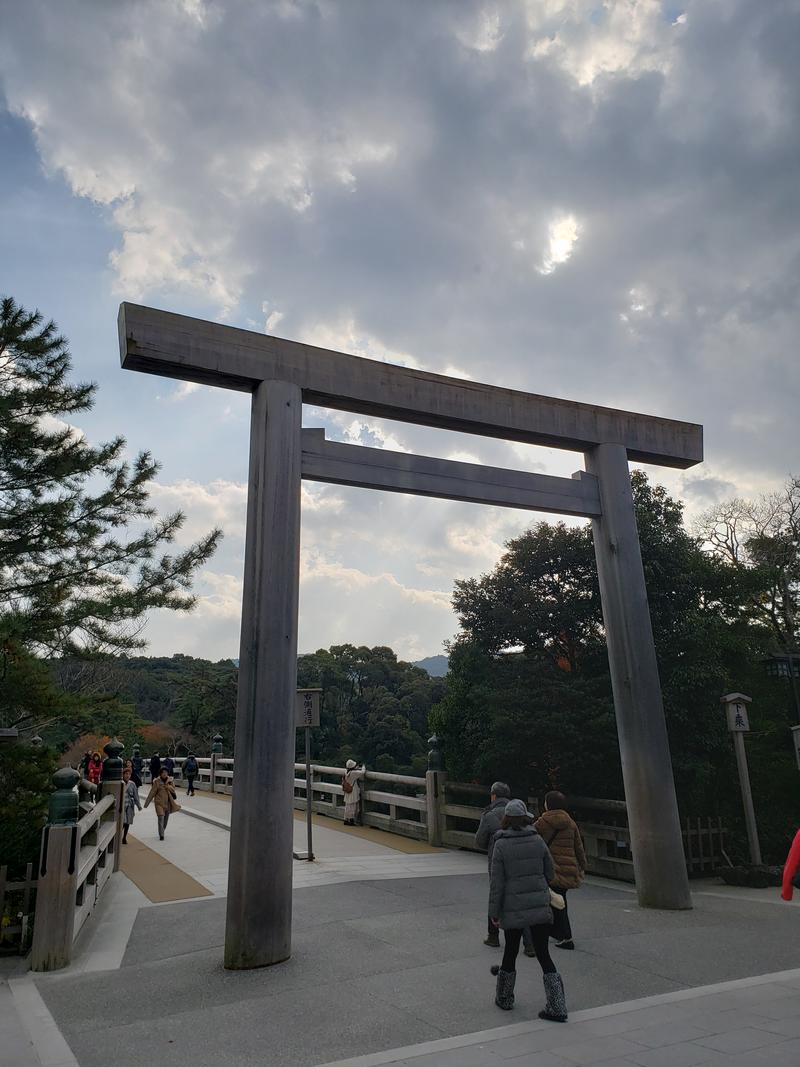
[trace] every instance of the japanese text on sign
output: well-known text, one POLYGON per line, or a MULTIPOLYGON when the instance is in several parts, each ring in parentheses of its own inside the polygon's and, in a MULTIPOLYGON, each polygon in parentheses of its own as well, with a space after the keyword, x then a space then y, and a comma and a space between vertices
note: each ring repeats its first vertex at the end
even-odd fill
POLYGON ((320 707, 321 689, 298 689, 296 695, 296 727, 318 727, 320 723, 320 707))
POLYGON ((745 703, 735 702, 727 705, 728 730, 732 732, 746 732, 750 729, 747 709, 745 703))

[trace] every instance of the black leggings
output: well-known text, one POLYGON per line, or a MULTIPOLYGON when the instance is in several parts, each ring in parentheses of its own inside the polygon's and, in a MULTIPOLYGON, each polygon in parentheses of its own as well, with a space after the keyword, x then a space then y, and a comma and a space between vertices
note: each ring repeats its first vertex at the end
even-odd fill
MULTIPOLYGON (((548 925, 533 925, 530 929, 537 958, 544 974, 555 973, 557 970, 549 954, 549 940, 552 927, 548 925)), ((523 929, 505 929, 505 948, 501 966, 502 970, 508 972, 515 971, 515 965, 523 933, 523 929)))

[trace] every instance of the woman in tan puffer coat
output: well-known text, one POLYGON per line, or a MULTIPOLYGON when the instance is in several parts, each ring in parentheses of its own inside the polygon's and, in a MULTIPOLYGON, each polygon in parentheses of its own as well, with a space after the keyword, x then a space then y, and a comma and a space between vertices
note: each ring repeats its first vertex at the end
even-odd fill
POLYGON ((550 886, 565 898, 564 909, 554 909, 553 935, 557 947, 565 949, 575 949, 566 903, 567 890, 579 888, 585 876, 586 858, 580 833, 574 821, 565 809, 566 799, 562 793, 553 790, 545 796, 545 811, 535 824, 536 829, 550 850, 555 868, 555 877, 550 886))
POLYGON ((178 801, 173 779, 169 777, 167 770, 162 767, 160 774, 152 783, 150 791, 144 805, 145 809, 153 802, 156 811, 159 839, 164 840, 165 832, 170 814, 180 811, 181 807, 178 801))

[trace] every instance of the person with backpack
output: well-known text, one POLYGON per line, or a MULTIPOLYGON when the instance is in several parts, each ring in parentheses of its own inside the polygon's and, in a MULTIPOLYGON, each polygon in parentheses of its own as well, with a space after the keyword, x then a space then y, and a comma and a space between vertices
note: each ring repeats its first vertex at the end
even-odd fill
POLYGON ((134 749, 134 753, 131 759, 132 775, 132 780, 138 789, 142 787, 143 759, 136 748, 134 749))
POLYGON ((345 800, 344 825, 354 826, 356 820, 359 816, 360 800, 360 781, 364 775, 364 768, 359 769, 355 761, 351 759, 346 762, 345 772, 341 784, 345 800))
POLYGON ((546 794, 543 813, 534 825, 550 851, 555 868, 555 877, 550 887, 564 899, 564 908, 554 910, 554 919, 552 935, 555 940, 555 947, 571 950, 575 947, 566 903, 567 891, 579 888, 585 878, 586 858, 579 828, 566 810, 566 798, 561 792, 551 791, 546 794))
POLYGON ((190 753, 184 761, 182 765, 181 771, 186 780, 187 797, 195 795, 194 783, 199 771, 199 765, 194 755, 190 753))

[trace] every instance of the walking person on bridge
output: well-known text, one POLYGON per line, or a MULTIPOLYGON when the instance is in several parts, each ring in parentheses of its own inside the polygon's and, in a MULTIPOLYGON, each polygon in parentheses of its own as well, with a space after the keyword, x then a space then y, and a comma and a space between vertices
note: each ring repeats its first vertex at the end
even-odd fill
POLYGON ((149 769, 152 783, 156 781, 160 774, 162 765, 160 756, 157 752, 151 758, 149 762, 149 769))
POLYGON ((196 757, 190 753, 184 761, 181 768, 182 774, 186 780, 186 786, 187 796, 191 796, 195 795, 194 783, 199 771, 199 766, 196 757))
POLYGON ((95 751, 92 755, 88 763, 87 770, 87 777, 90 782, 95 785, 99 784, 100 779, 102 772, 102 760, 99 752, 95 751))
POLYGON ((489 909, 495 926, 504 929, 505 946, 502 964, 491 967, 491 973, 497 977, 495 1003, 504 1010, 512 1010, 515 1001, 516 961, 524 928, 530 927, 537 958, 542 969, 547 1004, 538 1017, 551 1021, 567 1022, 567 1009, 563 983, 549 955, 549 940, 553 920, 549 885, 554 879, 555 869, 551 855, 544 841, 531 824, 533 820, 522 800, 513 799, 506 806, 501 830, 495 837, 491 868, 489 909))
POLYGON ((170 814, 181 810, 180 806, 177 801, 177 796, 173 781, 169 776, 166 769, 162 767, 160 774, 153 782, 144 806, 146 808, 153 802, 156 811, 159 839, 164 840, 166 829, 170 814))
POLYGON ((137 808, 141 810, 141 804, 137 787, 132 777, 132 771, 127 768, 123 771, 124 792, 123 795, 123 832, 122 843, 126 845, 128 832, 130 826, 134 820, 135 812, 137 808))
POLYGON ((557 948, 574 950, 571 926, 566 905, 567 891, 579 888, 585 877, 586 857, 579 829, 566 810, 566 798, 561 792, 551 791, 545 795, 545 811, 534 825, 550 851, 555 868, 555 877, 551 888, 565 899, 564 909, 554 909, 554 921, 552 934, 557 948))

